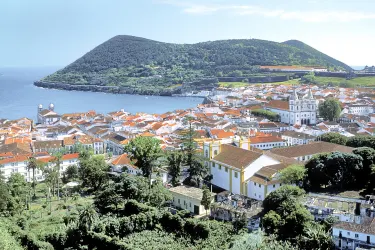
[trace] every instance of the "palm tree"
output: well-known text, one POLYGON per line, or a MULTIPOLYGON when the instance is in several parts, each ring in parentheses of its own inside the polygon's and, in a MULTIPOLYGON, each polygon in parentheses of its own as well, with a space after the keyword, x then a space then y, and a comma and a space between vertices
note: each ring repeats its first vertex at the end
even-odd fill
POLYGON ((33 198, 37 197, 36 196, 36 192, 35 189, 36 185, 35 176, 35 171, 38 167, 38 165, 37 161, 35 157, 29 157, 29 159, 27 167, 29 174, 29 178, 30 176, 30 170, 32 170, 33 174, 33 179, 32 183, 33 191, 33 198))
POLYGON ((58 200, 60 200, 60 192, 59 188, 60 172, 60 167, 62 156, 62 154, 60 153, 58 153, 54 155, 55 159, 54 160, 55 165, 55 169, 57 173, 57 179, 56 177, 57 185, 57 192, 58 200))

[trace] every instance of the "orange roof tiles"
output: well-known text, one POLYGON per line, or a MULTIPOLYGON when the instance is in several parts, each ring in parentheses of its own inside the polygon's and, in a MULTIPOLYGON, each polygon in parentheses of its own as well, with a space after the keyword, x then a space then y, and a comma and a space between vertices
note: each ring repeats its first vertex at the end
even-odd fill
POLYGON ((18 162, 27 161, 29 157, 30 156, 23 155, 19 155, 21 156, 17 156, 13 157, 0 160, 0 165, 2 165, 10 163, 18 162))
POLYGON ((265 105, 266 107, 278 109, 285 110, 289 110, 289 103, 288 101, 272 100, 270 101, 266 104, 265 105))

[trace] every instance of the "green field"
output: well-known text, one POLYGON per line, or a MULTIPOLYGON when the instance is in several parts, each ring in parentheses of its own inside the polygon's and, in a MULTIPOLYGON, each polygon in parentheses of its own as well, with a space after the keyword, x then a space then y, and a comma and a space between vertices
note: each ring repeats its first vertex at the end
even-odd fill
POLYGON ((375 77, 357 77, 353 79, 349 80, 344 79, 346 78, 334 77, 325 77, 315 76, 316 80, 318 84, 323 84, 323 85, 327 84, 331 84, 336 86, 347 87, 354 87, 365 86, 363 87, 375 86, 375 77))
POLYGON ((299 84, 299 79, 294 79, 292 80, 280 82, 266 83, 253 83, 235 82, 219 82, 219 86, 221 87, 234 88, 247 87, 255 85, 267 84, 280 85, 288 85, 299 84))

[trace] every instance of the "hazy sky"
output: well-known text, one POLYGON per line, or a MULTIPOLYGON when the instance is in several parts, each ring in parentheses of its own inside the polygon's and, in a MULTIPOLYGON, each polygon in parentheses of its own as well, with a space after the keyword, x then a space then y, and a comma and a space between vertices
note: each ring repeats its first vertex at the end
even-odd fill
POLYGON ((224 0, 0 0, 0 66, 65 66, 103 42, 116 35, 122 34, 139 36, 165 42, 192 43, 211 40, 235 38, 257 38, 280 42, 291 39, 301 40, 317 49, 350 65, 375 65, 375 0, 224 0))

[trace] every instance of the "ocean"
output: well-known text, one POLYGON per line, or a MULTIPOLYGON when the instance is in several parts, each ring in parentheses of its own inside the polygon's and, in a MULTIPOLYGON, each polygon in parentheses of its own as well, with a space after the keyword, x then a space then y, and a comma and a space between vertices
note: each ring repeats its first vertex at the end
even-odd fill
POLYGON ((33 82, 40 79, 45 76, 54 72, 60 68, 54 67, 48 67, 44 68, 0 68, 0 118, 15 119, 26 117, 36 120, 37 106, 41 103, 45 109, 52 102, 55 106, 55 112, 61 114, 65 113, 82 112, 94 110, 98 113, 106 113, 123 109, 128 112, 133 113, 142 112, 159 114, 178 109, 183 109, 195 107, 203 101, 203 98, 193 97, 172 97, 150 96, 119 94, 113 94, 93 92, 70 91, 49 89, 40 88, 33 85, 33 82))

